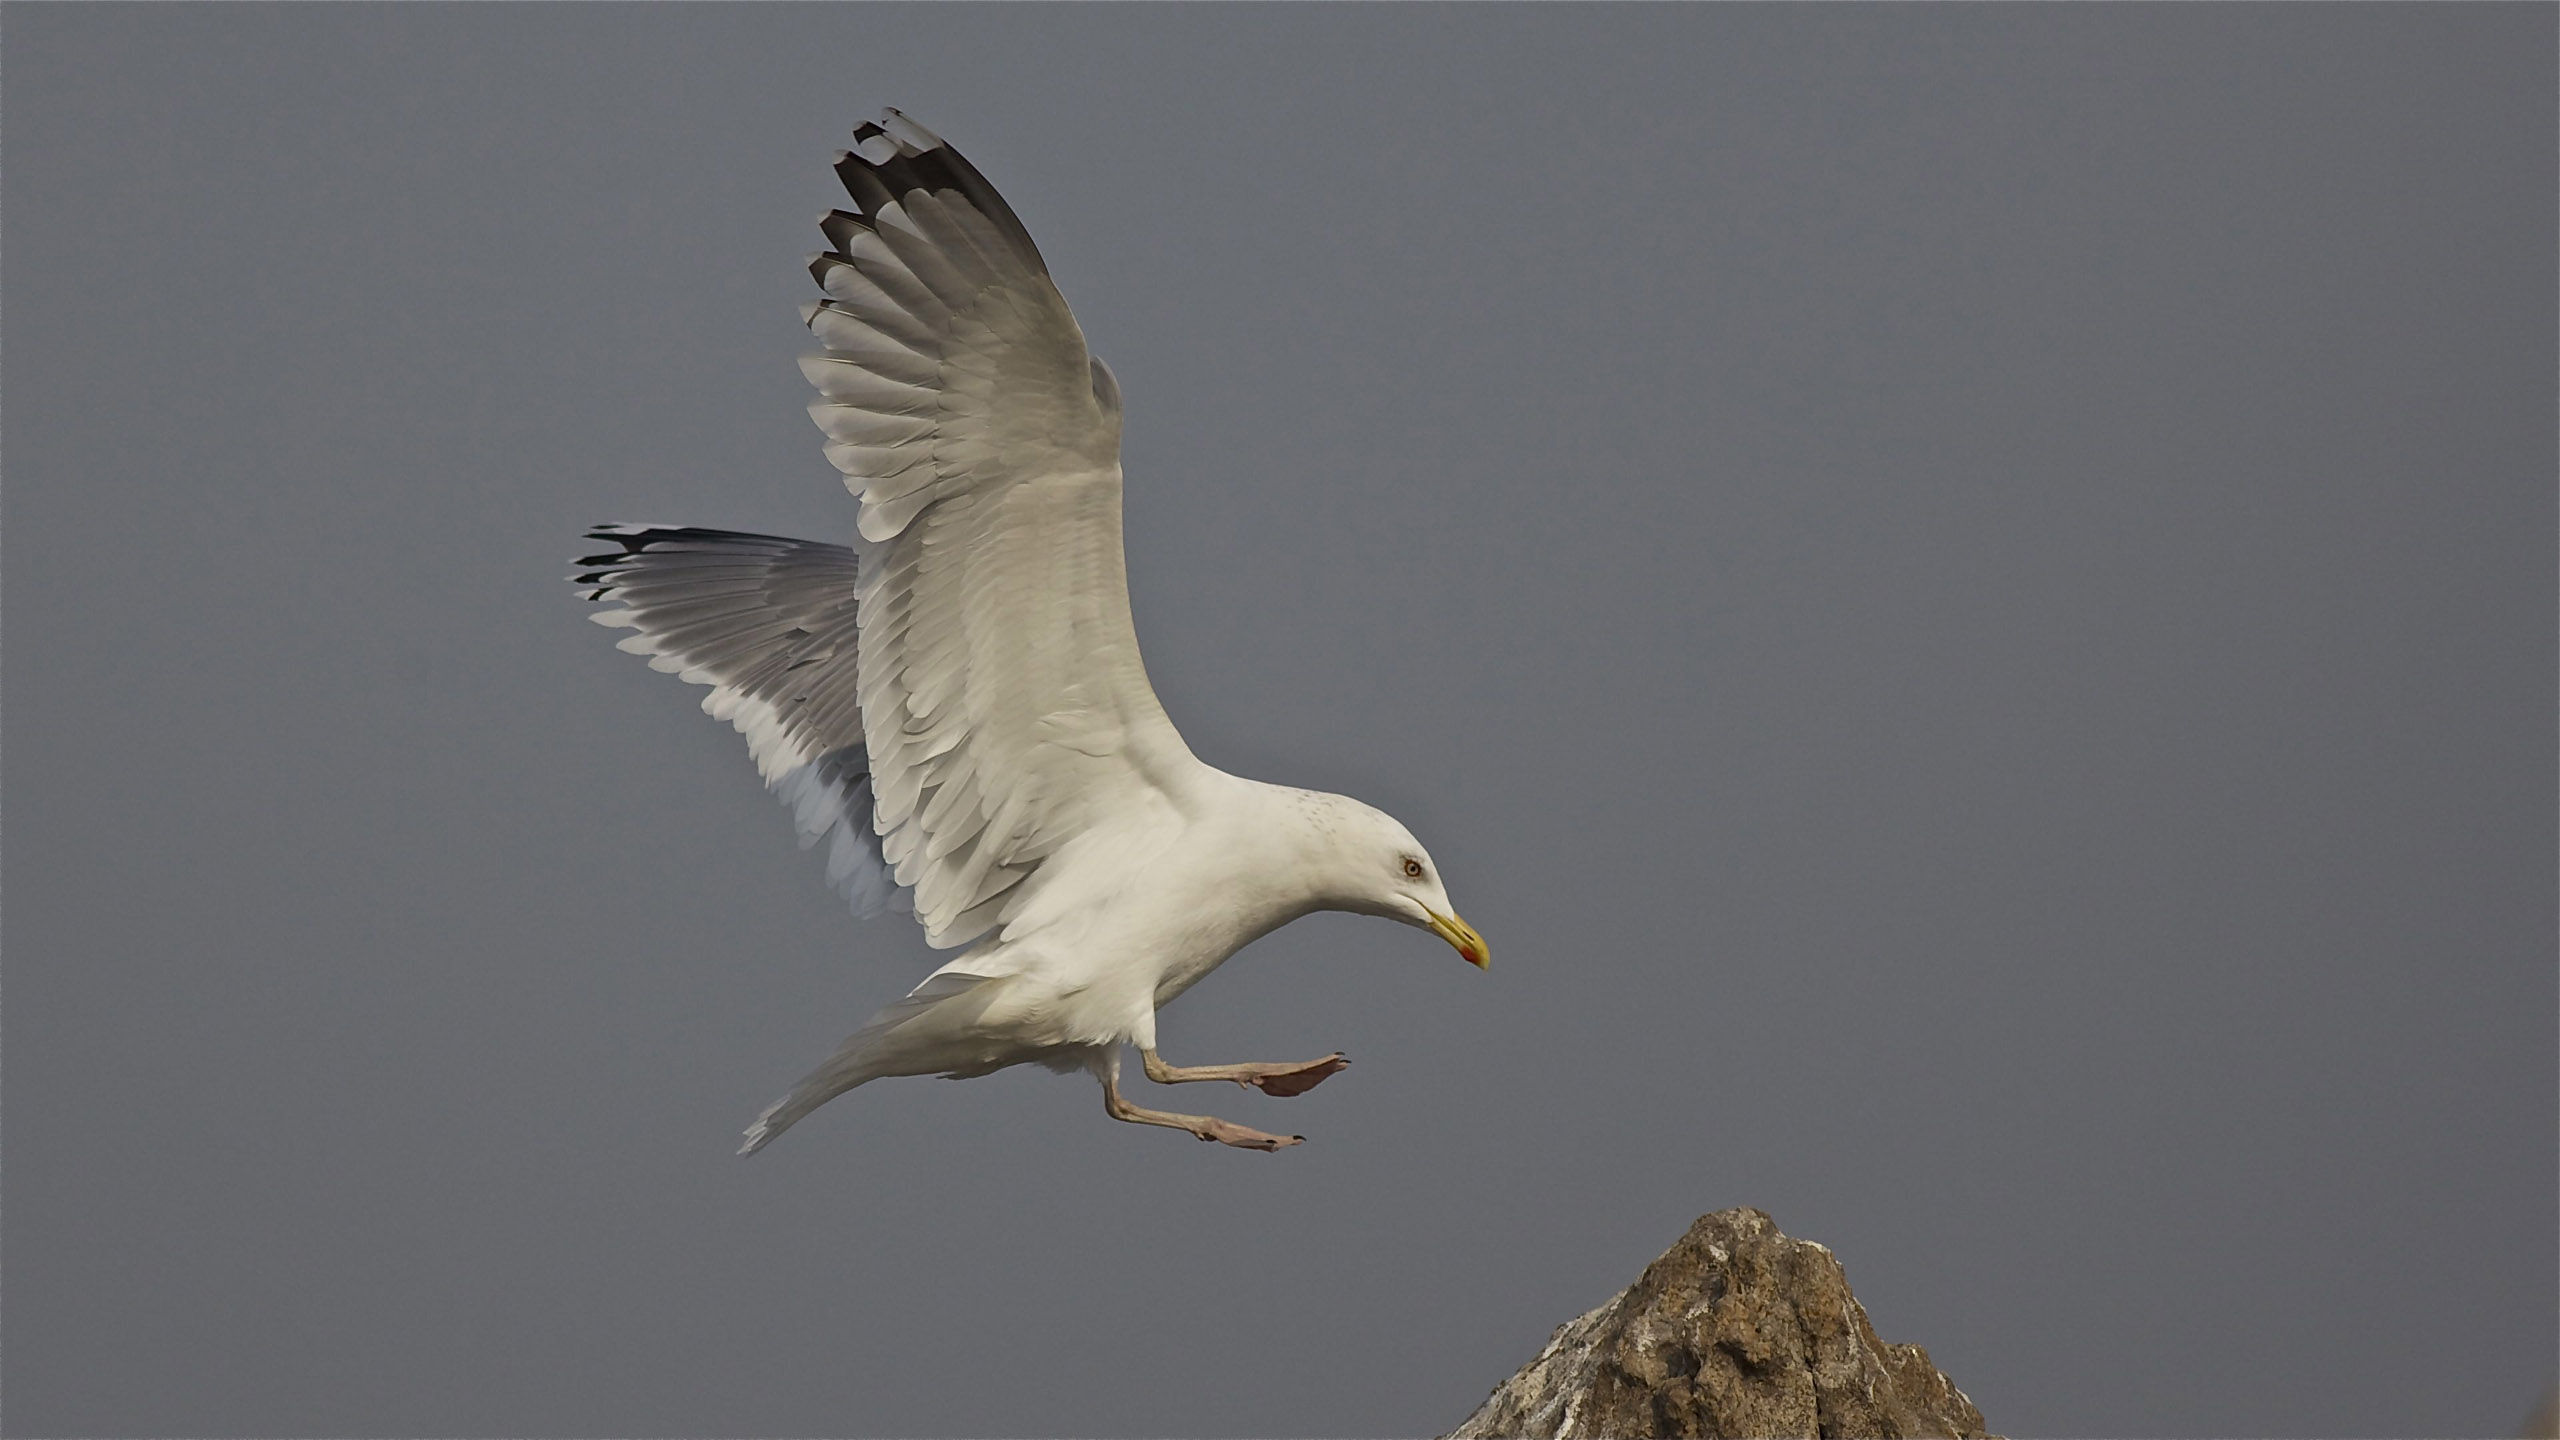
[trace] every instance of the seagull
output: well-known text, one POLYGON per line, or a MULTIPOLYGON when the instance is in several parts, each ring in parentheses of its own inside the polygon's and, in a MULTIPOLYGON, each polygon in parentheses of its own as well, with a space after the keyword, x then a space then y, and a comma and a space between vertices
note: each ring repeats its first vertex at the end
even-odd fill
POLYGON ((828 878, 859 916, 909 910, 935 949, 968 948, 863 1025, 748 1128, 740 1154, 752 1154, 833 1097, 884 1076, 976 1077, 1025 1062, 1097 1077, 1108 1116, 1265 1153, 1303 1142, 1208 1116, 1140 1108, 1122 1095, 1119 1058, 1135 1047, 1150 1082, 1229 1082, 1281 1097, 1303 1094, 1348 1065, 1340 1051, 1300 1063, 1170 1064, 1158 1053, 1157 1012, 1253 940, 1317 910, 1379 915, 1433 932, 1482 969, 1486 943, 1453 909, 1433 860, 1402 823, 1351 798, 1242 779, 1196 759, 1151 689, 1133 630, 1122 545, 1121 394, 1110 370, 1092 355, 1029 232, 985 178, 952 147, 894 109, 859 127, 835 167, 856 208, 821 217, 829 248, 809 261, 823 296, 802 310, 823 351, 802 359, 826 453, 858 500, 852 546, 683 526, 599 525, 575 576, 598 624, 631 630, 618 647, 709 691, 702 708, 741 732, 764 781, 792 811, 803 847, 825 846, 828 878))

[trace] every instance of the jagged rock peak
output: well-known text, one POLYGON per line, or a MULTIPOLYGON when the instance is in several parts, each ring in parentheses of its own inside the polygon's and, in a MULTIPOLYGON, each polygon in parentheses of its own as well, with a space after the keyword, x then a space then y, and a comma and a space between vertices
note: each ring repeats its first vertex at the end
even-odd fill
POLYGON ((1785 1236, 1759 1209, 1732 1209, 1704 1215, 1626 1290, 1586 1315, 1559 1327, 1538 1356, 1498 1388, 1447 1440, 1633 1440, 1637 1437, 1948 1437, 1989 1440, 1983 1415, 1916 1345, 1883 1345, 1848 1286, 1840 1263, 1825 1246, 1785 1236))

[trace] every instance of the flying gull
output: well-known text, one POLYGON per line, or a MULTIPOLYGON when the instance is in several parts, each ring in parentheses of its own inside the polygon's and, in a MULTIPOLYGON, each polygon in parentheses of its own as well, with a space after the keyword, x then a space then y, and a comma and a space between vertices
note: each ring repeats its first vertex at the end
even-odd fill
POLYGON ((1081 333, 1027 230, 978 170, 935 135, 891 109, 835 165, 856 207, 821 219, 830 248, 810 261, 824 296, 803 310, 824 351, 803 360, 827 454, 859 501, 853 546, 697 528, 609 524, 588 535, 613 548, 578 562, 593 621, 634 631, 619 646, 709 691, 702 708, 742 732, 765 782, 791 808, 804 846, 825 845, 828 877, 860 915, 909 909, 935 948, 968 948, 866 1024, 749 1127, 740 1154, 753 1153, 827 1100, 882 1076, 974 1077, 1026 1062, 1096 1075, 1109 1116, 1264 1152, 1301 1142, 1216 1118, 1137 1107, 1120 1091, 1120 1049, 1135 1046, 1153 1082, 1228 1081, 1282 1097, 1304 1093, 1348 1064, 1339 1052, 1306 1062, 1173 1066, 1158 1054, 1157 1012, 1258 936, 1320 909, 1383 916, 1435 932, 1481 968, 1486 944, 1453 910, 1431 857, 1402 824, 1355 799, 1245 780, 1197 760, 1152 692, 1134 636, 1124 573, 1119 388, 1081 333))

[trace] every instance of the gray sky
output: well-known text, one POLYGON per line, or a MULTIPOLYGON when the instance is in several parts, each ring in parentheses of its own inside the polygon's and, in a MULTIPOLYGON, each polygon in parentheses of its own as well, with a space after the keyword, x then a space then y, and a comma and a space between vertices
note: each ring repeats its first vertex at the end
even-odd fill
POLYGON ((2555 1342, 2554 10, 2550 7, 1284 8, 62 7, 6 8, 5 1426, 12 1434, 1431 1434, 1710 1209, 1748 1203, 1837 1251, 1886 1339, 1920 1342, 2009 1434, 2507 1434, 2551 1379, 2555 1342), (1167 1053, 1190 1063, 1349 1051, 1358 1066, 1307 1098, 1211 1097, 1220 1114, 1313 1137, 1271 1158, 1106 1121, 1083 1077, 884 1082, 833 1104, 752 1162, 729 1153, 754 1112, 932 961, 911 925, 848 921, 730 733, 589 624, 561 577, 590 521, 681 521, 833 538, 851 526, 793 363, 831 152, 884 103, 948 134, 1007 192, 1127 393, 1131 584, 1157 685, 1202 758, 1254 776, 1358 793, 1413 825, 1495 953, 1485 976, 1408 928, 1323 916, 1261 942, 1166 1014, 1167 1053))

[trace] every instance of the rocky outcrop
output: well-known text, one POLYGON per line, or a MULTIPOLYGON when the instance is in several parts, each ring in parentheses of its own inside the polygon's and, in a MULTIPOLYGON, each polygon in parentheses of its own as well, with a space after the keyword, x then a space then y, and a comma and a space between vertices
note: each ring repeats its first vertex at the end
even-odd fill
POLYGON ((1559 1329, 1536 1358, 1498 1388, 1447 1440, 1589 1437, 1987 1437, 1984 1417, 1917 1345, 1883 1345, 1827 1247, 1787 1237, 1758 1209, 1733 1209, 1703 1216, 1625 1292, 1559 1329))

